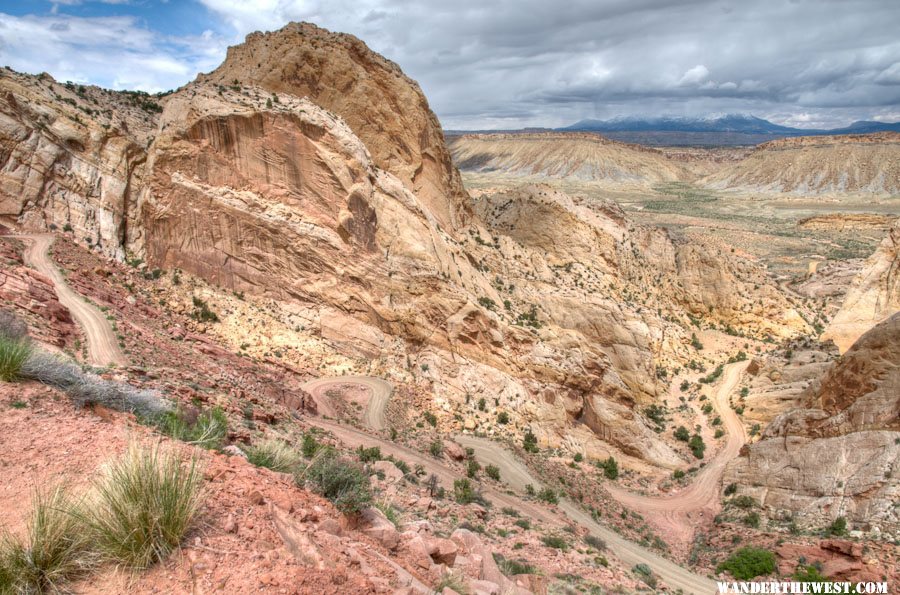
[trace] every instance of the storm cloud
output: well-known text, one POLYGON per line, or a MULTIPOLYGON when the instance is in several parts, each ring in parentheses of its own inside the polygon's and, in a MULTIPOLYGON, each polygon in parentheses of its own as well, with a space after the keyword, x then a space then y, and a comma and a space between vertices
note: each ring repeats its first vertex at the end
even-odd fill
MULTIPOLYGON (((142 47, 122 46, 122 52, 150 65, 154 56, 164 71, 151 75, 155 84, 168 88, 193 78, 173 67, 208 68, 213 59, 224 57, 224 47, 251 31, 276 29, 291 20, 307 20, 330 29, 352 33, 395 62, 419 82, 445 127, 460 129, 564 125, 582 118, 675 115, 701 116, 731 112, 751 113, 784 124, 811 127, 841 126, 858 119, 900 120, 900 2, 868 0, 815 1, 621 0, 553 2, 533 0, 486 2, 469 0, 402 2, 398 0, 266 0, 254 3, 239 0, 201 0, 210 22, 206 36, 179 38, 169 32, 143 28, 138 18, 132 22, 142 47)), ((32 18, 32 30, 53 18, 55 27, 75 21, 60 15, 0 16, 1 56, 16 58, 4 31, 14 21, 32 18)), ((41 59, 30 56, 29 67, 54 73, 53 57, 38 68, 41 59)), ((112 59, 106 80, 129 80, 112 59)), ((67 33, 46 26, 46 34, 64 45, 67 33)))

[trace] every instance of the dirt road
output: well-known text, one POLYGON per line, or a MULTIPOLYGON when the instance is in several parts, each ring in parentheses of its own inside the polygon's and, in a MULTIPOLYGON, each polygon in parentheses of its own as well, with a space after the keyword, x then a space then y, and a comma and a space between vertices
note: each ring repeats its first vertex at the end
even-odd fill
MULTIPOLYGON (((714 582, 625 539, 610 529, 593 521, 590 515, 569 499, 561 499, 559 509, 574 522, 606 541, 613 553, 629 568, 639 563, 645 563, 673 590, 680 589, 685 593, 708 595, 717 591, 714 582)), ((460 477, 459 473, 438 460, 411 449, 335 422, 314 418, 310 422, 335 434, 341 441, 350 446, 378 446, 383 452, 423 466, 428 473, 434 473, 446 487, 460 477)), ((497 465, 501 470, 501 479, 515 490, 524 491, 525 485, 530 484, 537 488, 541 485, 515 455, 494 442, 470 436, 458 436, 454 438, 464 446, 474 448, 476 457, 483 463, 497 465)), ((550 510, 541 505, 487 488, 484 494, 497 505, 513 507, 527 514, 537 521, 551 522, 558 521, 550 510)), ((362 377, 340 377, 336 378, 323 378, 313 381, 313 388, 320 391, 363 379, 363 384, 372 388, 373 393, 382 390, 386 382, 378 378, 362 377)), ((372 397, 371 406, 383 408, 381 413, 366 411, 364 419, 376 419, 384 426, 383 409, 391 395, 389 391, 384 399, 372 397)))
POLYGON ((25 263, 51 279, 61 303, 68 308, 73 317, 83 330, 87 343, 89 363, 95 366, 124 365, 127 361, 119 346, 117 338, 109 322, 101 311, 91 304, 70 288, 62 274, 47 253, 56 238, 51 235, 30 235, 15 237, 30 241, 24 256, 25 263))
POLYGON ((385 418, 385 412, 388 401, 393 391, 393 385, 387 381, 380 378, 363 376, 345 376, 334 378, 321 378, 309 381, 303 384, 301 388, 312 395, 318 406, 320 412, 333 411, 326 393, 329 389, 344 384, 350 384, 361 385, 368 388, 371 392, 371 396, 368 402, 363 415, 363 423, 372 430, 381 431, 386 427, 385 418))
POLYGON ((693 482, 677 493, 660 496, 645 496, 611 485, 607 488, 615 498, 627 506, 639 511, 662 511, 674 514, 682 514, 708 508, 715 511, 719 501, 718 488, 725 466, 738 455, 747 438, 744 428, 737 414, 729 405, 729 397, 737 385, 749 362, 739 362, 725 366, 723 378, 716 390, 713 399, 713 405, 722 420, 727 437, 725 446, 697 474, 693 482))

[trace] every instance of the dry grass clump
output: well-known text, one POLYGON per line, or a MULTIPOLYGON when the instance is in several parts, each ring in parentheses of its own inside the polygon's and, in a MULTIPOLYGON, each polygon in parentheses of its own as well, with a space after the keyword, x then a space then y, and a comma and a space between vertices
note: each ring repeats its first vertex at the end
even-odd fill
POLYGON ((257 466, 264 467, 279 472, 291 472, 295 470, 302 458, 299 452, 284 441, 277 439, 268 439, 245 449, 248 461, 257 466))
POLYGON ((196 458, 186 459, 175 451, 162 451, 159 446, 145 449, 133 443, 123 456, 107 465, 94 485, 94 495, 87 510, 85 519, 97 549, 104 558, 138 569, 146 568, 165 558, 178 546, 198 514, 202 499, 202 471, 196 458))

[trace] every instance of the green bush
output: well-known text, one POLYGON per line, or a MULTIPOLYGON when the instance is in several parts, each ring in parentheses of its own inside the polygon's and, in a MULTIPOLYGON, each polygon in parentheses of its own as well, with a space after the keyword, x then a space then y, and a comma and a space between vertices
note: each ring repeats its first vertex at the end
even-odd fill
POLYGON ((633 573, 651 588, 655 588, 657 584, 657 579, 649 566, 643 563, 639 563, 632 568, 633 573))
POLYGON ((293 448, 282 440, 274 439, 269 439, 245 449, 248 461, 257 466, 267 468, 279 472, 290 472, 294 470, 301 460, 300 454, 293 448))
POLYGON ((501 477, 500 470, 497 466, 491 465, 487 465, 485 468, 485 472, 488 477, 496 481, 499 481, 501 477))
POLYGON ((529 428, 526 432, 523 439, 523 447, 526 452, 533 453, 537 453, 539 449, 536 436, 532 432, 529 428))
POLYGON ((517 519, 514 524, 524 530, 529 530, 531 527, 530 521, 527 519, 517 519))
POLYGON ((64 581, 83 575, 96 561, 96 555, 90 550, 91 542, 82 520, 81 503, 72 498, 64 488, 57 487, 46 493, 35 492, 31 516, 28 522, 26 538, 22 541, 9 534, 3 534, 0 538, 0 593, 28 593, 61 592, 64 581))
POLYGON ((20 377, 23 366, 31 354, 33 349, 30 341, 26 338, 13 338, 0 335, 0 380, 7 382, 12 382, 16 380, 20 377))
POLYGON ((428 411, 427 411, 423 413, 423 416, 428 423, 433 427, 436 427, 437 423, 437 419, 435 415, 432 413, 428 411))
POLYGON ((682 478, 685 476, 685 472, 682 470, 675 470, 672 475, 672 478, 677 480, 682 478))
POLYGON ((468 479, 462 478, 454 481, 453 488, 455 502, 462 504, 468 504, 481 501, 481 497, 477 492, 468 479))
POLYGON ((690 438, 690 434, 686 427, 680 425, 673 433, 674 437, 678 440, 684 442, 688 442, 690 438))
POLYGON ((847 522, 845 517, 839 515, 832 523, 828 528, 826 532, 828 535, 835 536, 846 536, 848 532, 847 529, 847 522))
POLYGON ((481 469, 480 465, 477 461, 473 460, 469 460, 467 463, 467 477, 471 478, 475 478, 481 469))
POLYGON ((318 452, 320 445, 312 433, 306 433, 304 435, 301 447, 301 451, 304 457, 310 459, 318 452))
POLYGON ((436 440, 430 444, 429 449, 430 454, 436 458, 440 458, 443 453, 443 445, 440 440, 436 440))
POLYGON ((735 506, 744 509, 749 509, 755 507, 757 504, 756 500, 752 497, 747 495, 742 495, 732 498, 730 502, 735 506))
POLYGON ((540 570, 524 560, 511 560, 498 553, 493 553, 493 557, 500 571, 506 576, 512 576, 526 574, 540 574, 540 570))
POLYGON ((497 419, 498 423, 504 425, 508 424, 510 420, 509 415, 506 411, 502 411, 498 413, 497 419))
POLYGON ((372 497, 369 479, 364 470, 358 463, 341 457, 335 450, 320 448, 308 467, 295 475, 297 483, 305 485, 331 501, 344 514, 356 514, 371 503, 372 497))
POLYGON ((760 524, 760 515, 756 512, 750 512, 744 519, 744 524, 752 528, 759 528, 760 524))
POLYGON ((536 497, 540 500, 552 504, 558 504, 559 502, 558 494, 552 488, 546 487, 539 491, 536 497))
POLYGON ((364 463, 376 462, 382 459, 382 455, 379 447, 377 446, 367 448, 360 445, 357 449, 357 453, 360 461, 364 463))
POLYGON ((568 550, 568 544, 565 539, 559 536, 547 535, 541 537, 542 542, 545 546, 565 551, 568 550))
POLYGON ((601 538, 594 535, 589 534, 584 537, 584 541, 590 546, 599 551, 604 551, 607 546, 606 542, 601 538))
POLYGON ((133 443, 124 455, 107 465, 102 475, 94 484, 95 497, 85 516, 94 544, 106 558, 133 568, 142 569, 164 559, 178 546, 196 518, 202 502, 202 471, 196 459, 187 460, 175 451, 164 452, 158 447, 146 448, 133 443))
POLYGON ((760 576, 772 574, 776 568, 776 561, 774 553, 765 549, 752 547, 744 547, 732 553, 730 557, 717 566, 717 573, 726 571, 739 580, 748 580, 760 576))
POLYGON ((691 450, 693 455, 698 459, 703 459, 706 446, 702 438, 699 434, 695 434, 689 439, 688 445, 691 450))
POLYGON ((599 461, 595 464, 603 470, 604 476, 608 479, 613 480, 617 479, 619 472, 617 461, 611 456, 603 461, 599 461))

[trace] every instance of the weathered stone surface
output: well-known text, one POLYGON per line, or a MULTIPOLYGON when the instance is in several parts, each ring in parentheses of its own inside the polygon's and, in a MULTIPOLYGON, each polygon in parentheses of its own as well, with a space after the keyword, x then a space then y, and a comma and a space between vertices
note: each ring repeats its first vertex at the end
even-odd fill
POLYGON ((822 338, 833 340, 842 352, 847 351, 862 335, 876 324, 886 319, 900 310, 900 218, 894 222, 889 232, 878 248, 866 262, 862 270, 853 280, 840 309, 829 324, 822 338))
POLYGON ((844 516, 851 522, 876 524, 893 529, 900 526, 900 516, 895 505, 900 497, 900 474, 897 466, 900 459, 900 313, 864 334, 827 372, 821 382, 809 389, 803 398, 805 407, 781 415, 767 427, 761 440, 749 446, 726 470, 725 483, 739 483, 742 493, 750 494, 769 509, 797 512, 800 519, 816 526, 822 526, 838 516, 844 516))

